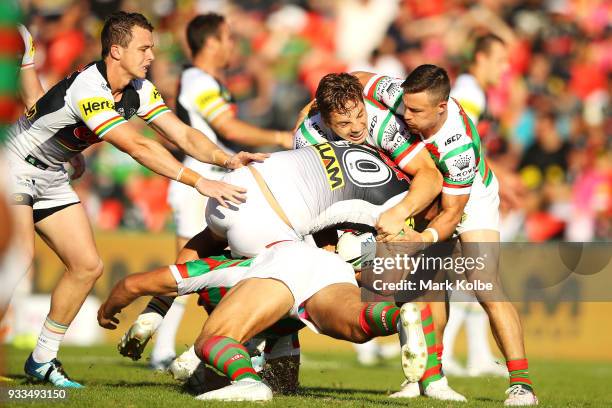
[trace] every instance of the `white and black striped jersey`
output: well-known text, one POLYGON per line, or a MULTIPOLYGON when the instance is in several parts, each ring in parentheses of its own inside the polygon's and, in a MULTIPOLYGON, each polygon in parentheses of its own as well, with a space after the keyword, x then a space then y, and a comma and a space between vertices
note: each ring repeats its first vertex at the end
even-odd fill
POLYGON ((73 156, 90 146, 101 141, 104 135, 112 129, 125 123, 132 115, 137 115, 148 123, 163 114, 169 112, 161 96, 153 84, 147 80, 133 79, 124 90, 120 101, 115 102, 106 76, 106 65, 102 60, 90 64, 80 70, 73 73, 50 89, 8 132, 7 150, 41 169, 58 169, 73 156))

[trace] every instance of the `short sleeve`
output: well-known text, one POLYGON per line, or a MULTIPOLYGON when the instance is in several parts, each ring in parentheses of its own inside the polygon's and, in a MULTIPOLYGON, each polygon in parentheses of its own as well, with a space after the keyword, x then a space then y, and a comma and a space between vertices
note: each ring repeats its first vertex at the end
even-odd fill
POLYGON ((137 90, 140 100, 140 104, 137 115, 147 123, 151 123, 155 119, 164 114, 170 112, 169 108, 166 105, 161 95, 154 85, 149 80, 143 80, 138 89, 137 90))
POLYGON ((379 75, 375 75, 368 81, 364 88, 364 95, 369 98, 383 105, 398 115, 403 113, 402 97, 403 91, 401 85, 403 80, 387 76, 379 75))
POLYGON ((475 177, 478 171, 478 167, 477 160, 473 144, 469 143, 456 150, 461 150, 450 152, 441 159, 440 163, 443 176, 443 193, 454 195, 460 195, 469 194, 475 177))
POLYGON ((87 127, 94 132, 98 138, 102 138, 107 132, 127 122, 115 109, 114 101, 111 93, 107 87, 103 87, 99 82, 82 80, 78 78, 69 89, 67 96, 69 102, 69 106, 77 118, 84 122, 87 127))
POLYGON ((217 82, 211 79, 202 82, 197 90, 193 94, 193 105, 196 106, 203 118, 210 123, 221 114, 228 111, 234 112, 234 110, 231 103, 223 96, 223 91, 217 82))
POLYGON ((35 47, 32 35, 30 33, 26 27, 22 25, 18 25, 18 29, 24 43, 24 53, 22 59, 21 65, 21 69, 34 68, 35 47))

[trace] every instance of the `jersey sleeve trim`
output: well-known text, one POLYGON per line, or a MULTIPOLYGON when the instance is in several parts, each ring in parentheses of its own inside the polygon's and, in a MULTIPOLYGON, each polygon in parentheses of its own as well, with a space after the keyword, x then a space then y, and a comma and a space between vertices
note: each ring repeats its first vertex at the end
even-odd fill
POLYGON ((399 147, 396 151, 395 155, 397 155, 394 160, 398 165, 402 169, 425 147, 424 143, 420 142, 410 144, 409 142, 405 142, 406 147, 403 145, 399 147))
POLYGON ((151 122, 159 116, 164 115, 162 114, 170 112, 169 108, 164 104, 156 107, 152 109, 144 115, 143 114, 142 118, 146 123, 150 123, 151 122))
POLYGON ((376 97, 377 93, 377 89, 380 82, 384 77, 383 75, 375 75, 368 81, 365 88, 364 89, 364 94, 368 97, 376 101, 380 102, 376 97))
POLYGON ((304 137, 311 145, 315 145, 319 143, 316 138, 312 135, 308 129, 305 124, 305 121, 303 121, 299 128, 299 129, 304 137))
POLYGON ((119 116, 115 116, 103 122, 99 125, 93 129, 92 129, 98 138, 101 138, 107 133, 114 128, 122 124, 127 122, 123 117, 119 116))
POLYGON ((471 186, 463 187, 465 186, 459 186, 449 185, 444 182, 443 185, 442 189, 442 193, 452 195, 469 195, 471 191, 471 186))

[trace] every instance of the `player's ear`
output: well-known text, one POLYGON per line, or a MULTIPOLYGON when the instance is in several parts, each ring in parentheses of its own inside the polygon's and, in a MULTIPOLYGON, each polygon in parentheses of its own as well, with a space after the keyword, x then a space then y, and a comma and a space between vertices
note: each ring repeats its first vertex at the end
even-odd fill
POLYGON ((119 60, 121 56, 122 52, 121 48, 119 45, 115 44, 112 44, 110 50, 110 54, 111 58, 116 59, 114 60, 119 60))
POLYGON ((447 108, 448 101, 446 100, 442 100, 444 101, 439 102, 438 107, 439 113, 441 114, 445 112, 447 108))

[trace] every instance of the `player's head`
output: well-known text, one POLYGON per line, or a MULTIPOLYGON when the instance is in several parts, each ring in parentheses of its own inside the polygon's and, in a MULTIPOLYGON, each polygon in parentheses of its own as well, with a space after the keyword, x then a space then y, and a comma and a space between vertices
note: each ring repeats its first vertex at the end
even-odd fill
POLYGON ((138 13, 116 12, 109 16, 105 23, 101 33, 102 53, 102 59, 111 59, 118 62, 125 71, 135 78, 139 78, 144 79, 151 64, 154 59, 153 49, 153 26, 143 15, 138 13))
POLYGON ((353 75, 346 73, 334 73, 325 75, 320 81, 317 89, 315 95, 316 106, 319 111, 324 122, 338 136, 352 143, 360 144, 365 141, 367 134, 367 114, 363 100, 363 89, 358 79, 353 75))
POLYGON ((209 13, 195 16, 187 26, 187 42, 193 58, 202 52, 206 52, 210 60, 221 67, 226 67, 230 60, 232 53, 234 44, 229 25, 228 25, 224 16, 214 13, 209 13))
POLYGON ((425 134, 431 129, 436 128, 442 120, 447 108, 447 104, 450 92, 450 81, 446 72, 443 68, 433 65, 426 64, 418 66, 410 73, 402 84, 404 94, 402 99, 405 106, 404 119, 409 130, 413 132, 425 134))
POLYGON ((497 85, 508 65, 508 57, 506 47, 504 41, 499 37, 493 34, 487 34, 476 38, 473 55, 473 60, 471 66, 478 71, 478 75, 480 79, 485 87, 497 85))

